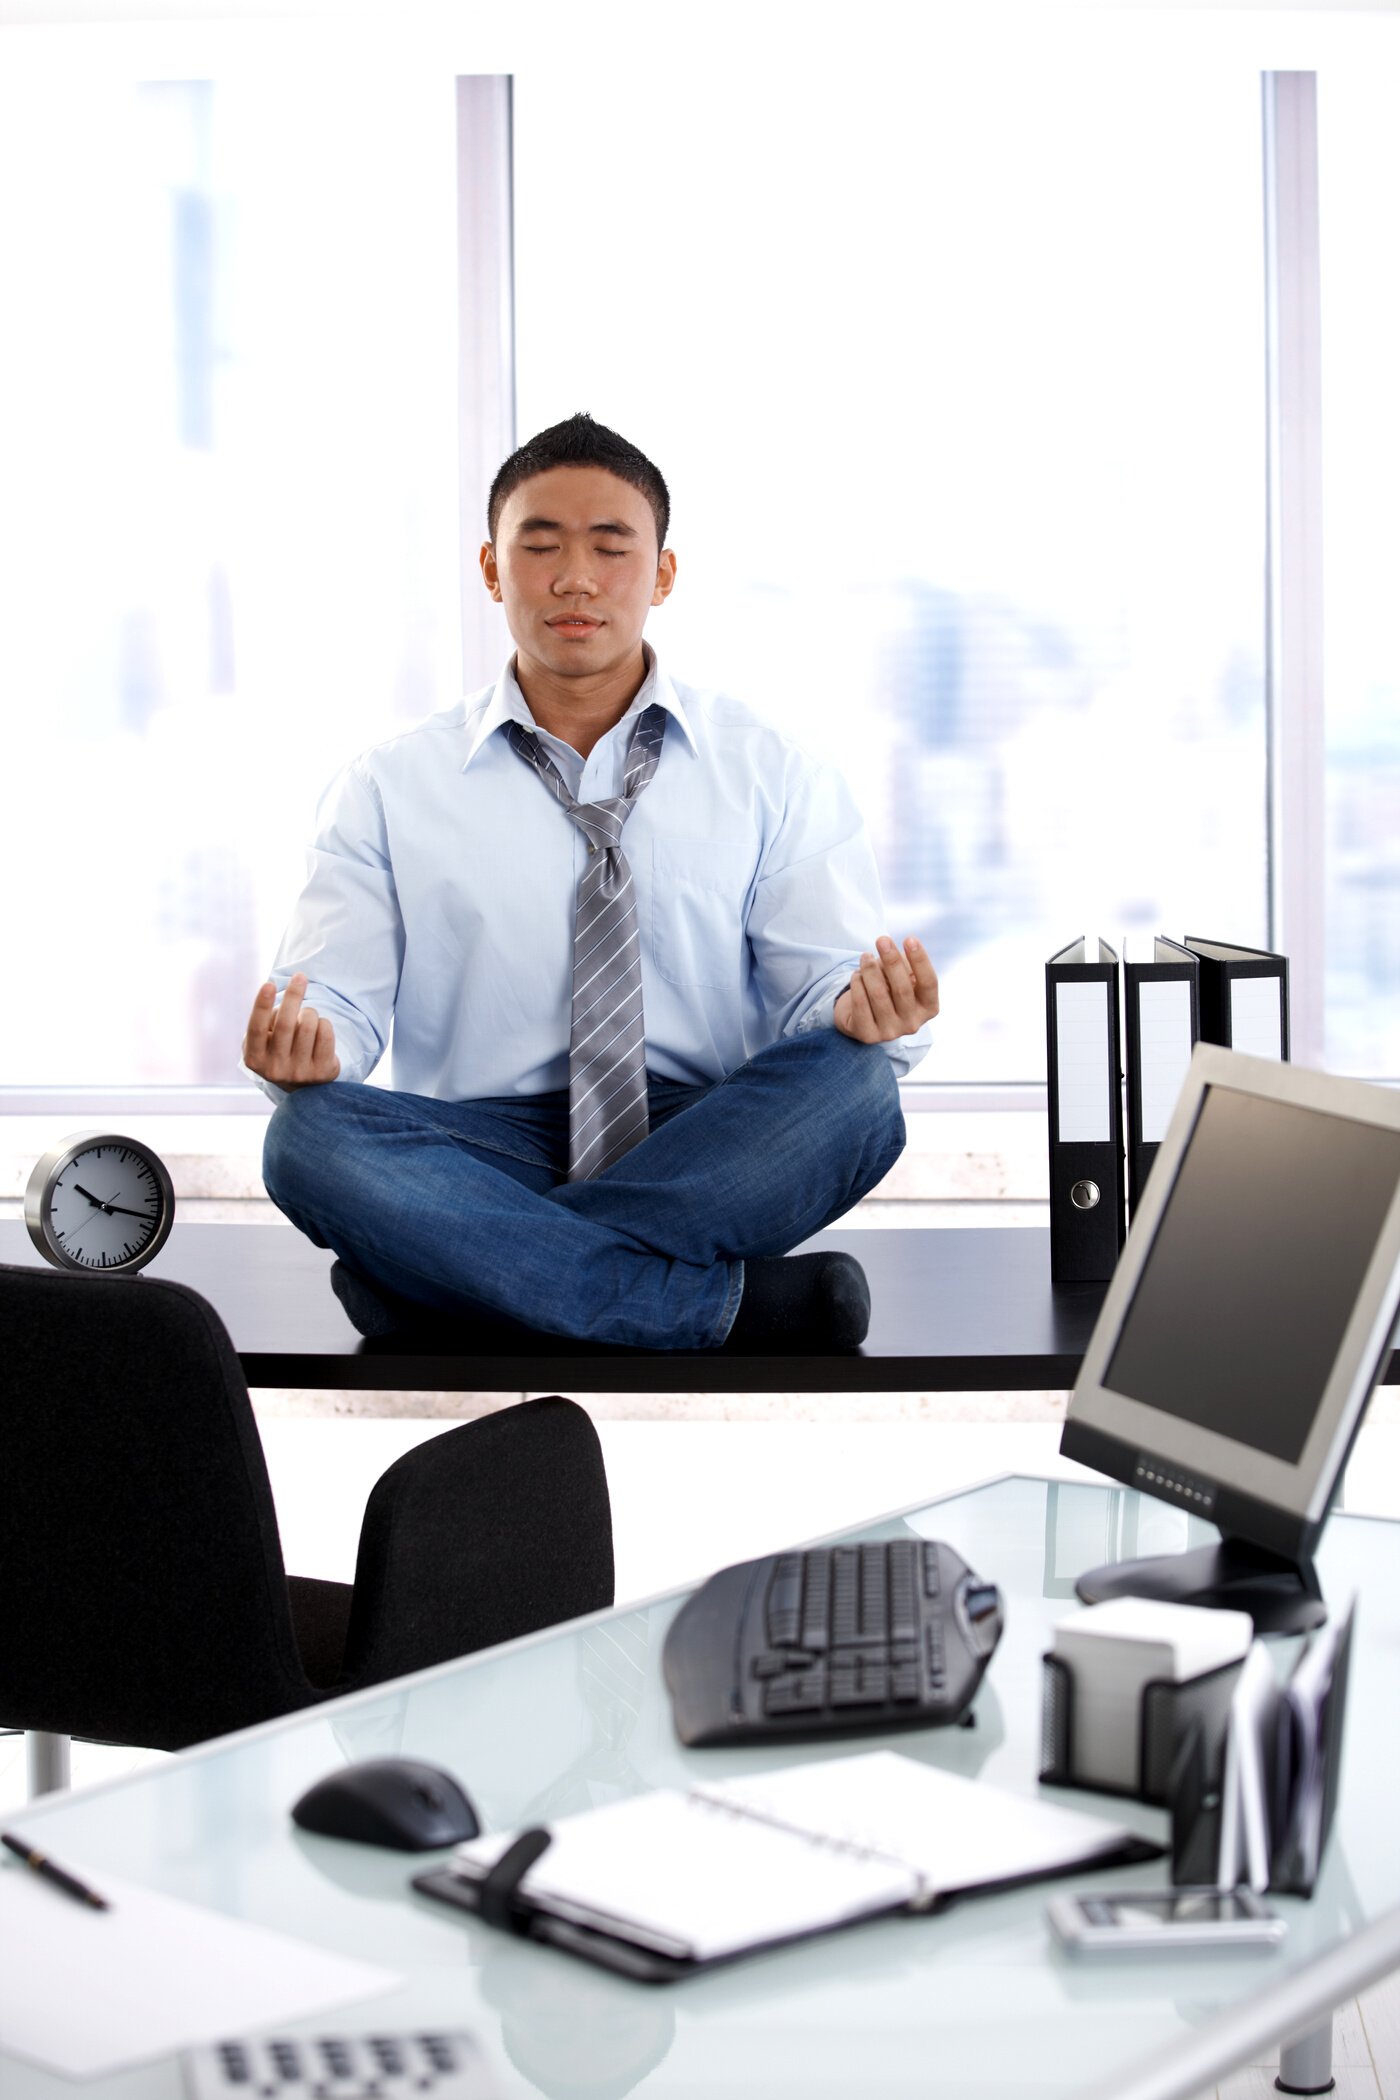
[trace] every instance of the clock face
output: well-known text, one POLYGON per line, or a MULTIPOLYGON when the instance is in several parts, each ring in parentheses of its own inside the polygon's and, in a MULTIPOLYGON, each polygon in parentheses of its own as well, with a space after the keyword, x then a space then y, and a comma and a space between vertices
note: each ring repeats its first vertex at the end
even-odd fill
POLYGON ((95 1135, 75 1140, 38 1163, 26 1195, 26 1217, 32 1237, 48 1258, 61 1267, 110 1272, 140 1268, 161 1249, 173 1221, 173 1192, 163 1164, 145 1148, 117 1136, 95 1135))

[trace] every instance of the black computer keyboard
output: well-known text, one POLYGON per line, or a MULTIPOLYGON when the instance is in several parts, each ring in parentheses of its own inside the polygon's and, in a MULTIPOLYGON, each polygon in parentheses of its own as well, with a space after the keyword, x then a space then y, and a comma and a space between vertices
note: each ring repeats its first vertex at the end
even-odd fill
POLYGON ((678 1734, 692 1746, 952 1723, 966 1712, 1002 1631, 1001 1593, 977 1577, 946 1543, 912 1538, 779 1554, 721 1570, 686 1602, 668 1632, 663 1661, 678 1734))

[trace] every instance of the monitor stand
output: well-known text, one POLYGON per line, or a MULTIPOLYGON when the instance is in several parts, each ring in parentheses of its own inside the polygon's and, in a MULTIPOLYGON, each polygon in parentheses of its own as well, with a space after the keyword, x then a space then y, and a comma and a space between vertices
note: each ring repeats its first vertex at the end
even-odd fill
POLYGON ((1123 1595, 1245 1611, 1253 1618, 1257 1635, 1302 1633, 1325 1623, 1327 1612, 1312 1559, 1294 1561, 1237 1538, 1224 1537, 1219 1544, 1163 1556, 1105 1564, 1078 1577, 1075 1593, 1086 1603, 1100 1603, 1123 1595))

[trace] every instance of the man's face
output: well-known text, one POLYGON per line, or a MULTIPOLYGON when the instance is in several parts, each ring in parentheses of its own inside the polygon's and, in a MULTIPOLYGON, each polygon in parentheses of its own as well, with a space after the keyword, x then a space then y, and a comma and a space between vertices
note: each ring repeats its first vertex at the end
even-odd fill
POLYGON ((597 677, 628 666, 637 656, 648 611, 667 597, 675 576, 675 555, 658 552, 655 519, 645 496, 603 468, 567 465, 530 478, 513 491, 502 508, 495 543, 483 546, 480 559, 487 590, 504 607, 510 632, 523 658, 561 678, 597 677))

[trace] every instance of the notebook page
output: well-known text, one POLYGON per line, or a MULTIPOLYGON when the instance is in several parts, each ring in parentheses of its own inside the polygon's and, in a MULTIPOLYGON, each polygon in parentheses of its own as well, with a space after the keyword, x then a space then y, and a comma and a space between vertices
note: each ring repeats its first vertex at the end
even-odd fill
POLYGON ((1123 1827, 1037 1798, 1022 1796, 930 1766, 896 1752, 877 1751, 704 1786, 696 1793, 798 1831, 821 1831, 831 1839, 903 1862, 919 1876, 924 1901, 945 1893, 1087 1863, 1118 1848, 1128 1834, 1123 1827))
MULTIPOLYGON (((898 1862, 868 1859, 759 1822, 693 1795, 662 1791, 626 1799, 552 1824, 552 1844, 521 1880, 520 1892, 554 1915, 608 1931, 671 1956, 709 1959, 907 1904, 916 1893, 916 1878, 898 1862)), ((509 1832, 471 1840, 454 1851, 453 1868, 473 1879, 482 1877, 511 1841, 509 1832)))

